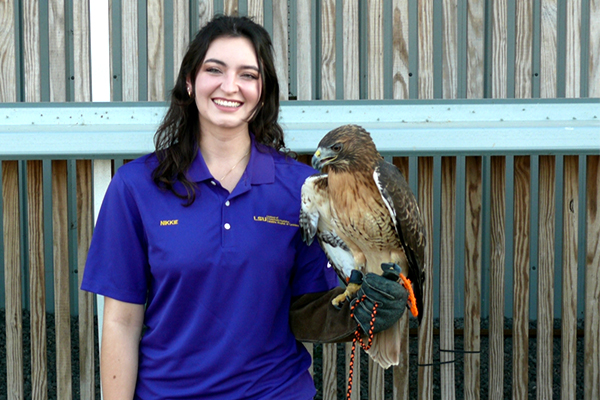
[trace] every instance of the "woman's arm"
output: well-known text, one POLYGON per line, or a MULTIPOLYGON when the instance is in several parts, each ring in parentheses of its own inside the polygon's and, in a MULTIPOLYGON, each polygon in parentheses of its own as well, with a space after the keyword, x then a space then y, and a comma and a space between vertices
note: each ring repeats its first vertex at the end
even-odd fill
POLYGON ((100 361, 101 370, 102 392, 105 400, 125 399, 129 400, 133 398, 136 383, 138 366, 138 351, 144 316, 144 305, 128 303, 105 297, 104 315, 100 361))

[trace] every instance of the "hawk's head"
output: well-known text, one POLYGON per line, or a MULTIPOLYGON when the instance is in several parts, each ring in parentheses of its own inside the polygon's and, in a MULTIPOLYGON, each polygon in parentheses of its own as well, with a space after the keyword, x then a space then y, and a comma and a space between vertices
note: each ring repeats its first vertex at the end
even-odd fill
POLYGON ((312 167, 321 171, 326 165, 331 172, 348 172, 352 171, 372 169, 374 164, 381 158, 369 133, 364 129, 357 125, 344 125, 333 130, 326 134, 320 142, 317 149, 312 158, 312 167))

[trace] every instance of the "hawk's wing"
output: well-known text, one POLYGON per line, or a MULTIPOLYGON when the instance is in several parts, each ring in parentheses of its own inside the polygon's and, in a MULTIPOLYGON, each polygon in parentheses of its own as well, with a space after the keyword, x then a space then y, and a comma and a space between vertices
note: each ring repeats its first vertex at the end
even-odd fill
POLYGON ((307 178, 302 187, 301 196, 302 201, 301 206, 299 222, 301 228, 303 240, 309 245, 312 243, 315 237, 326 254, 330 263, 340 278, 345 284, 350 276, 351 272, 355 267, 355 262, 352 254, 345 243, 339 238, 335 231, 331 217, 328 192, 327 191, 327 174, 316 174, 307 178))
MULTIPOLYGON (((400 171, 391 163, 381 160, 375 169, 373 176, 385 204, 389 211, 408 262, 407 278, 412 282, 418 310, 422 311, 423 299, 424 267, 424 250, 426 241, 423 220, 415 197, 400 171)), ((419 312, 419 322, 423 314, 419 312)))

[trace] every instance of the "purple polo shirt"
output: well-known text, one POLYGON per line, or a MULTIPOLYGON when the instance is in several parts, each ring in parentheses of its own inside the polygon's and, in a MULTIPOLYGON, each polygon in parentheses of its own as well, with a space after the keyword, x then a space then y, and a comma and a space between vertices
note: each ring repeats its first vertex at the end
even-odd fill
POLYGON ((315 172, 311 168, 264 147, 259 151, 254 143, 250 161, 235 190, 230 194, 212 177, 201 155, 197 156, 189 171, 189 178, 198 184, 196 200, 191 206, 183 207, 183 200, 155 185, 150 176, 157 162, 154 155, 147 155, 122 166, 115 175, 105 196, 94 233, 83 278, 82 289, 127 302, 146 304, 145 321, 146 330, 141 341, 136 399, 311 399, 315 392, 313 382, 307 370, 311 361, 303 346, 296 341, 289 327, 289 307, 292 296, 327 290, 338 285, 335 273, 326 267, 326 258, 316 243, 308 248, 301 240, 298 224, 301 186, 305 178, 315 172))

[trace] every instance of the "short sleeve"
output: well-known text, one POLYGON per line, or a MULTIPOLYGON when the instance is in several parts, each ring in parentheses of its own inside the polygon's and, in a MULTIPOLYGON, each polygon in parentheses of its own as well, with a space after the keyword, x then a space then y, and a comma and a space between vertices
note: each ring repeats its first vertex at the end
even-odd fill
POLYGON ((94 231, 86 263, 81 289, 99 294, 122 301, 133 303, 144 304, 146 300, 148 284, 148 272, 147 241, 136 200, 129 189, 121 174, 117 173, 112 180, 105 194, 94 231))
POLYGON ((316 241, 308 246, 298 237, 297 246, 297 252, 292 283, 292 296, 294 297, 309 293, 327 291, 338 286, 338 280, 337 275, 333 269, 328 265, 328 261, 325 254, 316 241))

